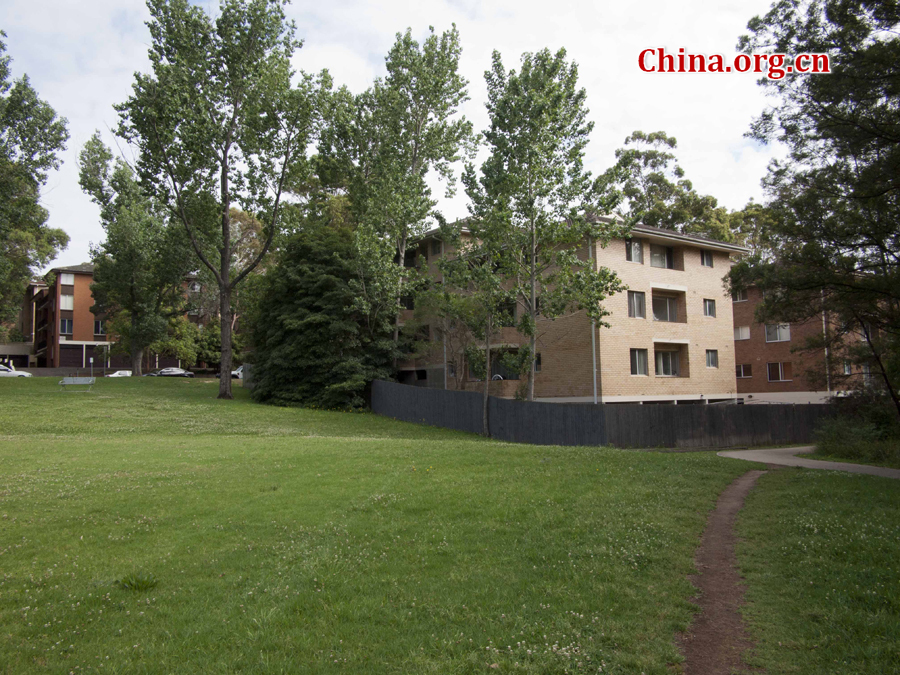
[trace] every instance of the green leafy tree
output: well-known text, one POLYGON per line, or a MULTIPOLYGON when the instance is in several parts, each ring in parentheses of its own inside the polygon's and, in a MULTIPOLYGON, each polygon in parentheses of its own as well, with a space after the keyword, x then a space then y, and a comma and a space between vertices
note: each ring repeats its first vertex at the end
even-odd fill
POLYGON ((677 148, 677 140, 662 131, 647 133, 636 131, 625 139, 625 147, 616 150, 617 163, 598 178, 598 188, 612 195, 619 195, 623 200, 623 207, 618 213, 631 225, 639 224, 673 230, 685 234, 701 234, 720 241, 733 241, 727 208, 719 207, 716 198, 697 194, 672 151, 677 148))
POLYGON ((592 216, 612 210, 616 196, 600 198, 593 189, 590 173, 583 169, 583 156, 593 124, 587 120, 586 92, 577 84, 577 65, 567 62, 565 49, 553 54, 547 50, 523 54, 520 72, 504 69, 499 52, 493 52, 493 68, 485 74, 488 87, 488 107, 491 125, 484 135, 491 152, 478 175, 470 164, 463 178, 471 204, 473 240, 490 241, 496 274, 504 278, 523 312, 518 328, 529 338, 526 398, 533 401, 538 315, 551 320, 576 309, 584 309, 593 320, 600 321, 607 314, 600 302, 622 288, 617 276, 606 268, 595 269, 593 264, 578 254, 591 242, 607 243, 615 236, 623 236, 628 228, 592 216))
POLYGON ((197 361, 199 351, 200 333, 200 328, 183 315, 177 315, 169 319, 166 335, 150 345, 150 351, 156 354, 173 357, 179 360, 182 367, 191 368, 197 361))
POLYGON ((857 357, 873 369, 900 417, 900 280, 900 82, 900 3, 877 0, 778 0, 765 16, 752 18, 748 33, 739 40, 738 49, 747 52, 769 51, 790 54, 826 54, 830 60, 830 75, 790 74, 780 80, 759 80, 776 102, 753 121, 750 135, 761 141, 780 141, 790 149, 787 160, 773 162, 764 182, 773 214, 769 235, 775 243, 771 256, 753 255, 732 270, 732 284, 738 287, 754 284, 768 293, 758 315, 763 319, 800 321, 815 316, 824 305, 833 319, 830 340, 866 345, 866 357, 857 357))
POLYGON ((406 266, 408 244, 422 234, 436 204, 427 182, 430 173, 436 172, 452 194, 454 183, 453 165, 475 146, 471 123, 459 114, 459 107, 468 99, 466 79, 459 73, 460 43, 456 26, 438 36, 433 32, 420 44, 412 38, 411 31, 399 34, 386 59, 387 77, 376 80, 372 88, 354 98, 345 90, 337 91, 331 100, 329 132, 324 136, 321 151, 323 160, 331 162, 332 170, 346 176, 349 194, 358 222, 364 227, 357 233, 361 251, 376 252, 386 261, 377 266, 386 274, 380 285, 393 284, 394 341, 399 341, 401 299, 417 283, 415 271, 406 266), (384 240, 390 245, 383 250, 372 238, 384 240))
POLYGON ((82 188, 100 208, 100 218, 106 237, 104 242, 90 250, 95 270, 91 288, 95 303, 92 312, 111 318, 122 312, 128 314, 128 323, 117 322, 118 336, 130 355, 134 375, 140 375, 144 351, 153 343, 165 338, 171 319, 185 312, 185 280, 193 266, 193 256, 186 238, 180 228, 168 226, 168 212, 143 193, 132 170, 121 160, 113 161, 112 152, 102 143, 98 131, 85 145, 79 157, 79 181, 82 188))
MULTIPOLYGON (((318 87, 311 76, 301 74, 296 86, 292 86, 291 58, 301 43, 295 39, 295 26, 286 20, 281 0, 222 0, 216 20, 186 0, 149 0, 152 74, 136 74, 131 97, 117 108, 120 114, 119 135, 134 144, 139 152, 137 168, 141 181, 185 228, 198 259, 211 272, 219 291, 222 338, 220 363, 224 372, 232 369, 231 294, 266 255, 279 228, 285 184, 292 172, 303 170, 306 148, 312 142, 318 125, 318 87), (262 224, 261 248, 241 269, 234 269, 235 243, 232 239, 232 207, 252 215, 262 224)), ((218 398, 232 398, 230 378, 221 378, 218 398)))
POLYGON ((392 335, 392 313, 367 314, 358 308, 353 282, 359 280, 359 267, 354 259, 356 254, 352 232, 349 228, 339 228, 309 220, 304 228, 289 239, 279 260, 278 273, 267 275, 258 319, 253 330, 254 358, 254 400, 282 405, 300 405, 324 408, 355 409, 364 407, 371 381, 390 378, 395 351, 392 335))
MULTIPOLYGON (((47 227, 48 212, 40 205, 40 189, 46 183, 48 171, 61 165, 57 154, 64 150, 68 136, 66 119, 59 117, 50 105, 38 97, 27 76, 11 80, 10 57, 6 55, 6 43, 0 39, 0 343, 6 339, 10 322, 20 309, 28 282, 40 268, 47 265, 68 243, 69 237, 61 230, 47 227)), ((0 30, 0 38, 5 38, 6 34, 0 30)))

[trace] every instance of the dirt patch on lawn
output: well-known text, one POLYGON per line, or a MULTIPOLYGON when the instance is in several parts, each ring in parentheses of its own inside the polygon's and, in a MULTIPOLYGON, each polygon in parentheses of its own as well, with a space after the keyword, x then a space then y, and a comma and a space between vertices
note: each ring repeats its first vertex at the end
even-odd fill
POLYGON ((729 675, 734 670, 747 668, 741 657, 742 653, 753 646, 742 625, 739 609, 743 602, 744 589, 737 570, 734 526, 737 514, 743 506, 746 497, 764 471, 749 471, 731 484, 720 496, 715 509, 710 516, 695 558, 698 574, 689 578, 699 592, 694 601, 701 607, 688 632, 677 638, 685 659, 683 672, 687 675, 729 675))

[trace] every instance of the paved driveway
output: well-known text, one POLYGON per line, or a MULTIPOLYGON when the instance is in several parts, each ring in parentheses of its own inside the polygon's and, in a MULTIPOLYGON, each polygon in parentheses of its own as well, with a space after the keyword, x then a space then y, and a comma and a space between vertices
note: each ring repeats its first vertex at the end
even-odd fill
POLYGON ((900 479, 900 470, 873 466, 840 462, 824 461, 795 457, 799 453, 811 452, 815 449, 811 446, 805 447, 779 448, 731 451, 723 451, 716 453, 720 456, 741 459, 768 464, 809 468, 867 474, 896 479, 900 479))

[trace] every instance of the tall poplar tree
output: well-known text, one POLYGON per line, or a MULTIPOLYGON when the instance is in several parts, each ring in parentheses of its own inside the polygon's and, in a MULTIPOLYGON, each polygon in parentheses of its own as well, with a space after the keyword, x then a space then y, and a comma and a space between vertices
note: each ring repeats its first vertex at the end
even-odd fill
POLYGON ((387 76, 361 95, 352 98, 345 89, 337 92, 333 101, 330 132, 322 149, 323 156, 331 157, 347 176, 349 193, 361 227, 356 236, 360 239, 375 237, 390 244, 386 248, 365 240, 358 243, 360 251, 380 251, 385 276, 395 287, 395 343, 399 337, 400 300, 412 273, 404 268, 409 243, 423 232, 436 204, 428 183, 428 176, 435 171, 452 193, 454 182, 453 164, 474 148, 472 124, 459 113, 459 107, 468 99, 467 80, 459 73, 460 43, 456 26, 438 36, 431 27, 429 36, 421 44, 414 40, 410 30, 398 35, 386 59, 387 76))
POLYGON ((142 192, 133 171, 121 160, 113 161, 112 154, 96 132, 85 145, 79 157, 79 185, 100 208, 101 223, 106 235, 105 241, 90 250, 95 269, 91 289, 95 304, 91 311, 116 321, 121 339, 130 355, 133 375, 140 375, 144 352, 150 345, 166 336, 170 320, 185 311, 184 287, 186 278, 194 266, 192 251, 182 231, 169 226, 168 213, 142 192))
POLYGON ((578 256, 591 242, 608 243, 611 238, 625 234, 626 228, 591 216, 612 211, 617 195, 598 201, 589 172, 583 169, 583 156, 593 124, 587 120, 586 92, 577 83, 577 65, 567 62, 564 48, 553 54, 547 50, 522 55, 520 72, 504 68, 499 52, 493 52, 493 68, 486 73, 490 127, 484 135, 491 152, 477 176, 473 166, 468 166, 463 179, 472 204, 470 210, 481 236, 495 243, 497 250, 496 273, 504 277, 523 312, 518 328, 529 338, 527 400, 533 400, 538 316, 551 320, 575 309, 586 310, 590 318, 601 323, 606 313, 600 302, 623 287, 615 273, 603 267, 596 270, 590 260, 578 256))
MULTIPOLYGON (((286 20, 281 0, 222 0, 215 20, 187 0, 149 0, 151 41, 150 56, 152 74, 136 74, 131 97, 117 108, 121 117, 117 133, 135 145, 139 153, 137 168, 142 185, 158 199, 185 228, 198 259, 211 272, 219 289, 221 327, 221 372, 230 372, 232 363, 231 292, 264 258, 279 227, 284 189, 289 173, 303 167, 306 150, 317 128, 316 86, 311 77, 303 74, 293 87, 290 59, 301 44, 295 37, 295 26, 286 20), (262 247, 241 269, 234 269, 235 246, 232 237, 231 209, 235 207, 250 214, 263 225, 262 247)), ((219 398, 232 398, 230 377, 220 378, 219 398)))

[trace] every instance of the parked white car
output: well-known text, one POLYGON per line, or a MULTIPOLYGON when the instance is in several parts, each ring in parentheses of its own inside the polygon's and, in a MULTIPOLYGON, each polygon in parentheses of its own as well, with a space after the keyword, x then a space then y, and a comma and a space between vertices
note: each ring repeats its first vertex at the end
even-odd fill
POLYGON ((237 368, 238 369, 232 371, 231 375, 233 379, 243 379, 243 371, 244 367, 242 364, 241 366, 237 368))
POLYGON ((0 364, 0 377, 32 377, 32 374, 27 372, 21 371, 16 371, 14 367, 0 364))
POLYGON ((106 377, 132 377, 132 370, 120 370, 110 374, 106 377))

